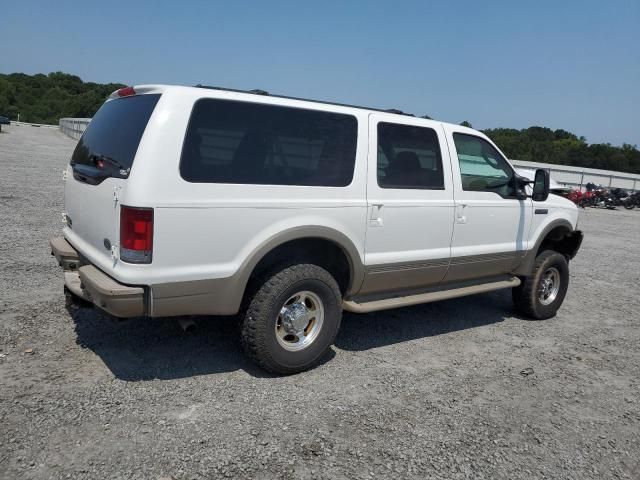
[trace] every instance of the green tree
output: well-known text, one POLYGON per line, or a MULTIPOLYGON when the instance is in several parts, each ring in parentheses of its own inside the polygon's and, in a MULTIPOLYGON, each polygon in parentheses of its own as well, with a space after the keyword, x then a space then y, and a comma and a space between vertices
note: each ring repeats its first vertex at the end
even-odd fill
POLYGON ((20 119, 27 122, 57 124, 59 119, 63 117, 92 117, 105 100, 109 94, 123 86, 117 83, 101 84, 90 82, 84 82, 77 76, 61 72, 53 72, 46 75, 42 74, 30 75, 19 73, 7 74, 0 74, 0 115, 4 115, 15 121, 20 113, 20 119))
POLYGON ((554 130, 538 126, 533 126, 522 130, 502 128, 490 129, 484 131, 503 151, 510 159, 596 168, 635 173, 640 173, 640 152, 635 145, 625 144, 620 148, 609 144, 588 144, 584 136, 578 136, 566 130, 560 129, 554 130))

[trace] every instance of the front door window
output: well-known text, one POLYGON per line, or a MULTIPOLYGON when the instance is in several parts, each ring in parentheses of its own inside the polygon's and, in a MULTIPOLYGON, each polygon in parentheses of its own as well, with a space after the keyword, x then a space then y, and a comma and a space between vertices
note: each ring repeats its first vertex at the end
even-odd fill
POLYGON ((504 197, 513 197, 515 193, 513 179, 514 171, 500 153, 487 141, 479 137, 458 133, 453 135, 458 157, 463 190, 468 191, 492 192, 504 197))

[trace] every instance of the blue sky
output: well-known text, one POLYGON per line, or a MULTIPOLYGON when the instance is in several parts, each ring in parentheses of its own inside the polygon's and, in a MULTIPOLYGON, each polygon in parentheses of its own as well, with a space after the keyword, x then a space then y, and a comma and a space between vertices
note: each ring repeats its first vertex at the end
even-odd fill
POLYGON ((594 142, 640 144, 640 1, 454 1, 250 1, 85 2, 21 0, 1 3, 0 12, 0 73, 61 71, 78 74, 84 81, 140 83, 208 84, 239 88, 260 88, 276 93, 401 110, 457 123, 468 119, 476 128, 544 126, 567 129, 594 142))

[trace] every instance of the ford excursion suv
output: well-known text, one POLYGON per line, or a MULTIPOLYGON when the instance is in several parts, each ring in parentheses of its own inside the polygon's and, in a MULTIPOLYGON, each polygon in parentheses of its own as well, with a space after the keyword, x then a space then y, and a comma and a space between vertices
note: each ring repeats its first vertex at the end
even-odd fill
POLYGON ((122 88, 112 94, 94 117, 74 151, 65 173, 64 235, 50 240, 52 252, 63 268, 66 293, 74 301, 87 301, 116 317, 206 315, 239 315, 244 351, 263 368, 283 375, 311 368, 335 341, 343 311, 367 313, 510 287, 517 310, 534 319, 552 318, 563 302, 569 283, 568 261, 576 255, 582 241, 576 205, 549 192, 549 172, 536 170, 534 181, 521 177, 488 137, 470 128, 414 117, 395 110, 387 111, 273 95, 263 91, 241 91, 219 88, 148 85, 122 88))

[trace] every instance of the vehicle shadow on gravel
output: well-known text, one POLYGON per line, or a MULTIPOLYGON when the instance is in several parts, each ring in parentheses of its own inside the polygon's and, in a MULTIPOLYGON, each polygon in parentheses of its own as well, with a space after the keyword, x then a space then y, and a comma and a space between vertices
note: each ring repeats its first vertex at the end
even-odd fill
MULTIPOLYGON (((69 312, 74 321, 78 344, 95 352, 117 379, 129 381, 168 380, 242 370, 255 377, 271 377, 245 357, 240 347, 237 317, 192 317, 198 324, 196 332, 184 333, 175 318, 159 319, 140 318, 119 322, 97 310, 89 308, 70 308, 69 312)), ((494 292, 441 302, 367 314, 351 314, 345 312, 341 328, 335 343, 338 348, 351 351, 359 351, 496 323, 512 315, 510 295, 506 292, 494 292)), ((336 354, 331 349, 321 362, 329 362, 336 354)))
POLYGON ((443 301, 367 314, 354 314, 345 312, 340 331, 335 343, 338 348, 350 351, 362 351, 421 338, 440 335, 452 332, 489 325, 514 316, 509 289, 443 301))
POLYGON ((68 309, 75 323, 76 341, 81 347, 90 349, 99 356, 116 378, 127 381, 166 380, 235 371, 241 369, 253 376, 260 377, 270 376, 245 357, 239 344, 237 321, 234 317, 191 317, 197 324, 197 329, 193 332, 183 332, 175 318, 156 319, 138 318, 122 321, 117 321, 96 309, 88 308, 68 309))

